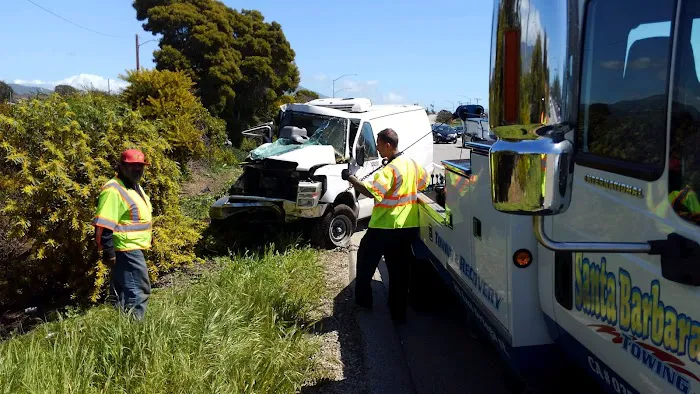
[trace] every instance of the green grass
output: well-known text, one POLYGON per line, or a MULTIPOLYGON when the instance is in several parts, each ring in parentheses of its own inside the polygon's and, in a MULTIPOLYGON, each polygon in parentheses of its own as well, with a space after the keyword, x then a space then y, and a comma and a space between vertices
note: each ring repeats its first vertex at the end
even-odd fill
POLYGON ((182 198, 180 203, 183 214, 196 220, 204 220, 209 218, 209 209, 216 200, 216 197, 212 194, 203 194, 201 195, 182 198))
POLYGON ((219 258, 216 262, 222 269, 215 273, 207 273, 198 283, 154 291, 144 322, 137 322, 107 306, 93 308, 83 315, 45 324, 26 335, 18 336, 0 344, 0 393, 72 393, 289 393, 298 391, 313 367, 312 356, 319 346, 306 333, 311 313, 318 305, 324 288, 323 273, 316 253, 308 248, 279 254, 268 251, 263 257, 219 258))

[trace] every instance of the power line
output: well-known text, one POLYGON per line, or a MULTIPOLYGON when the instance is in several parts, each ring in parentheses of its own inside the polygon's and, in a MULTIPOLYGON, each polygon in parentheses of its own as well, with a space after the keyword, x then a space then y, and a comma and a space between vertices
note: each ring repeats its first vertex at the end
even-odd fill
POLYGON ((125 36, 119 36, 103 33, 86 27, 71 21, 45 8, 31 0, 27 0, 28 2, 41 9, 73 25, 88 31, 101 35, 109 37, 118 38, 122 38, 125 36))

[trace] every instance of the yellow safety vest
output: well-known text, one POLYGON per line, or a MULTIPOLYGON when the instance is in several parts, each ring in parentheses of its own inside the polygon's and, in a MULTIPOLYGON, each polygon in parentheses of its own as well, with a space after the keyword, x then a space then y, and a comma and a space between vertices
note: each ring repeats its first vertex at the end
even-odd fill
POLYGON ((92 224, 97 227, 102 227, 113 231, 114 251, 122 251, 150 249, 152 240, 152 208, 150 200, 141 187, 137 185, 143 197, 135 190, 127 188, 119 178, 113 178, 103 186, 99 196, 96 214, 92 224))
POLYGON ((410 158, 399 156, 381 170, 376 173, 373 181, 363 183, 375 198, 375 203, 369 225, 370 228, 389 229, 419 227, 418 200, 418 192, 426 189, 428 185, 429 175, 427 171, 410 158))

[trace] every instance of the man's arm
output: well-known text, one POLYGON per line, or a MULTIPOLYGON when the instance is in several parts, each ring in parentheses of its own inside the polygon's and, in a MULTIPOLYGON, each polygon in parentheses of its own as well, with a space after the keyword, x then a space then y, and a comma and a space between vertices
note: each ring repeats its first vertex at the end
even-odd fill
POLYGON ((106 187, 100 194, 98 201, 98 205, 95 217, 92 224, 95 226, 95 239, 98 249, 103 251, 103 260, 109 264, 113 264, 115 260, 115 255, 113 243, 113 232, 117 225, 120 210, 121 198, 118 191, 106 187))
POLYGON ((354 188, 356 191, 365 196, 370 198, 374 198, 375 197, 366 187, 362 182, 353 175, 349 176, 348 180, 354 188))

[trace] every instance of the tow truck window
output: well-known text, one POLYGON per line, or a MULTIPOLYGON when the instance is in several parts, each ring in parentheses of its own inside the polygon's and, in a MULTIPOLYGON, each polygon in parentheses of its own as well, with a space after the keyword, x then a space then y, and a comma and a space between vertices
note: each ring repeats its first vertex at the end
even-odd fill
POLYGON ((670 31, 676 2, 652 0, 627 0, 621 1, 593 0, 588 2, 585 27, 581 73, 580 105, 577 138, 577 162, 582 165, 650 181, 660 177, 664 169, 667 116, 667 91, 671 46, 670 31), (626 18, 615 18, 610 16, 623 14, 626 18))
POLYGON ((669 150, 669 201, 674 211, 685 220, 700 225, 700 205, 697 194, 700 188, 700 79, 698 69, 700 62, 700 3, 696 1, 685 1, 680 16, 679 32, 676 46, 675 76, 674 74, 671 126, 671 134, 669 150))
POLYGON ((377 159, 378 155, 375 142, 373 130, 369 122, 365 122, 362 127, 361 133, 358 139, 358 146, 364 146, 365 152, 365 156, 366 160, 377 159))

